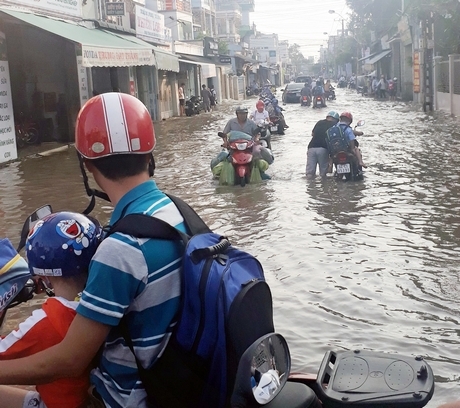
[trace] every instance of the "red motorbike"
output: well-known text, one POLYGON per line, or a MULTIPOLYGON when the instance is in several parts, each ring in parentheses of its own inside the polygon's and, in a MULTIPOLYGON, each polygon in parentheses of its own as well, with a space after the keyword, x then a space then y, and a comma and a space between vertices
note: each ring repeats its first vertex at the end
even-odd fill
POLYGON ((227 139, 227 137, 224 133, 220 132, 217 134, 224 139, 224 144, 229 151, 229 155, 235 171, 235 184, 239 184, 243 187, 250 181, 251 175, 251 170, 253 163, 253 148, 255 143, 249 135, 247 138, 231 138, 227 139))

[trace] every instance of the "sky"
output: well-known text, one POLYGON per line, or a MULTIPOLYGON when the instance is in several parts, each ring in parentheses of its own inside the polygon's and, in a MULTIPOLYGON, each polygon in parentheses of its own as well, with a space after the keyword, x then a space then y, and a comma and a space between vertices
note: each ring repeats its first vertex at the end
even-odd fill
POLYGON ((290 45, 296 43, 301 46, 301 51, 304 57, 314 56, 316 61, 319 57, 319 50, 321 45, 327 46, 328 35, 336 35, 337 31, 341 31, 342 25, 341 18, 348 19, 348 15, 350 11, 346 4, 346 0, 255 0, 255 10, 251 15, 251 21, 256 24, 256 29, 266 34, 277 33, 280 40, 288 40, 290 45), (336 14, 330 14, 328 10, 334 10, 336 14))

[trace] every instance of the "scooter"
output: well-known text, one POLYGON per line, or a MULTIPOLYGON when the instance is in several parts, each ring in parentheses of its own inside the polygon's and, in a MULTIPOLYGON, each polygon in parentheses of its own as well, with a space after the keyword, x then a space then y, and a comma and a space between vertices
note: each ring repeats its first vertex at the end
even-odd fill
MULTIPOLYGON (((356 158, 354 154, 347 150, 343 150, 335 153, 332 157, 332 162, 335 167, 335 171, 334 175, 338 180, 353 181, 359 181, 364 179, 362 168, 356 162, 356 158)), ((365 120, 361 120, 356 124, 355 129, 365 124, 365 120)))
POLYGON ((253 139, 248 135, 244 136, 245 134, 241 132, 230 132, 234 134, 229 137, 225 134, 219 131, 218 136, 224 140, 224 145, 229 151, 228 157, 229 157, 235 173, 235 184, 239 184, 242 188, 250 181, 253 162, 253 150, 255 143, 253 139))
POLYGON ((185 104, 186 106, 185 110, 186 116, 191 116, 197 114, 199 114, 202 109, 202 103, 201 99, 197 96, 191 96, 189 100, 187 100, 185 104))
POLYGON ((334 100, 336 99, 335 88, 334 89, 331 85, 330 90, 325 92, 325 98, 328 100, 334 100))
POLYGON ((260 134, 259 141, 260 145, 271 150, 272 149, 271 144, 271 133, 270 131, 271 123, 265 120, 265 121, 261 120, 257 125, 259 128, 260 134))
MULTIPOLYGON (((431 367, 421 356, 410 357, 398 354, 389 354, 365 350, 339 351, 328 350, 325 354, 317 374, 291 373, 291 359, 288 344, 281 334, 271 332, 263 335, 246 347, 237 362, 237 370, 229 404, 233 408, 250 408, 264 406, 268 408, 304 407, 309 408, 348 408, 353 405, 362 408, 422 408, 429 402, 434 392, 434 377, 431 367)), ((35 288, 28 272, 21 272, 6 270, 0 277, 0 312, 2 323, 6 310, 32 298, 35 288)), ((18 251, 24 246, 30 229, 37 221, 52 212, 51 206, 44 206, 29 216, 23 226, 18 251)))
POLYGON ((300 99, 300 105, 303 106, 310 106, 311 104, 311 97, 309 96, 301 96, 300 99))
POLYGON ((313 106, 311 106, 315 109, 316 108, 321 108, 325 106, 325 105, 321 96, 319 95, 315 96, 314 97, 313 102, 313 106))

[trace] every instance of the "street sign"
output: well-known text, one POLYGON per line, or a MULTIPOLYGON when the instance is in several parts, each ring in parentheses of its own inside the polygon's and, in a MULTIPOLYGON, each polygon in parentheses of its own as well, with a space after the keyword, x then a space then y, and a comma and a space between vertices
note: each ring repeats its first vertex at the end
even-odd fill
POLYGON ((125 3, 123 2, 107 2, 105 3, 106 7, 106 15, 109 16, 124 16, 125 14, 125 3))
POLYGON ((219 62, 222 64, 231 64, 231 57, 219 57, 219 62))

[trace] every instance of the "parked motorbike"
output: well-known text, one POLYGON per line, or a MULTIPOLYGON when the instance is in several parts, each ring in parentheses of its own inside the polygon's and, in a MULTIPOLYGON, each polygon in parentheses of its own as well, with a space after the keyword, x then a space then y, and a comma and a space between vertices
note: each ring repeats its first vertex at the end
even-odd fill
POLYGON ((186 106, 185 110, 186 116, 191 116, 197 114, 199 114, 202 109, 203 109, 202 105, 202 101, 200 97, 196 96, 191 96, 189 100, 187 100, 185 104, 186 106))
POLYGON ((301 96, 300 99, 300 105, 303 106, 310 106, 311 104, 311 97, 309 96, 301 96))
MULTIPOLYGON (((230 406, 241 408, 263 406, 274 408, 296 407, 313 408, 348 408, 353 405, 362 408, 422 408, 430 401, 434 392, 434 377, 431 367, 421 356, 408 356, 364 350, 342 351, 329 350, 325 353, 317 374, 291 373, 291 359, 288 344, 282 335, 274 332, 263 335, 247 347, 239 359, 235 381, 231 396, 230 406)), ((29 300, 33 297, 35 287, 28 272, 6 270, 0 276, 0 326, 4 319, 6 310, 29 300)), ((29 216, 23 226, 18 251, 24 246, 30 228, 40 219, 52 212, 51 206, 43 206, 29 216)))
MULTIPOLYGON (((355 155, 348 151, 343 150, 338 152, 332 156, 332 161, 335 168, 334 176, 339 180, 352 181, 356 181, 363 180, 363 172, 361 167, 357 164, 355 155)), ((364 120, 360 120, 355 127, 363 126, 366 122, 364 120)))

